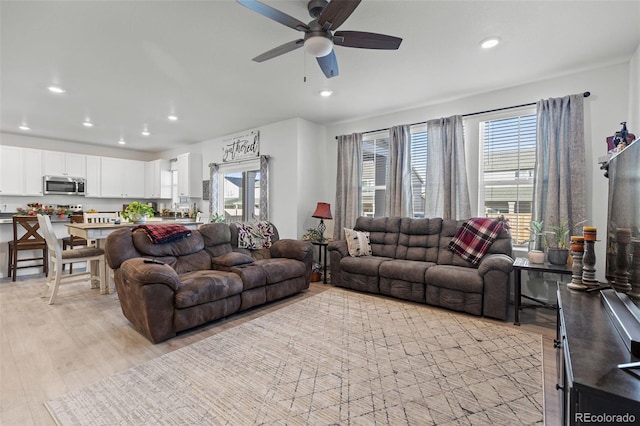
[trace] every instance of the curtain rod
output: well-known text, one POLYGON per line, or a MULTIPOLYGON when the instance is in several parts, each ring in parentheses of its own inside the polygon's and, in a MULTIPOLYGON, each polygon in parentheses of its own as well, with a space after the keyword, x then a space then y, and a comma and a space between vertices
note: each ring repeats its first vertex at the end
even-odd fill
MULTIPOLYGON (((463 114, 462 117, 466 117, 478 115, 506 110, 519 108, 529 106, 537 105, 537 101, 529 103, 500 108, 471 113, 463 114)), ((375 133, 389 130, 389 128, 384 128, 380 129, 362 132, 363 136, 365 134, 375 133)), ((419 125, 428 123, 426 121, 409 124, 409 126, 419 125)), ((588 91, 583 93, 583 97, 587 98, 592 94, 588 91)), ((338 139, 338 135, 334 138, 338 139)))

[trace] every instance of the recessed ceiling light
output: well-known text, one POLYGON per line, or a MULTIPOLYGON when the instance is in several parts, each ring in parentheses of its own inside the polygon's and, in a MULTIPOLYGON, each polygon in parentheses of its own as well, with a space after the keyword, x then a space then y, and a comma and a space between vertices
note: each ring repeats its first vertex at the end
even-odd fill
POLYGON ((145 129, 140 133, 144 136, 149 136, 150 134, 150 132, 146 129, 145 129))
POLYGON ((119 139, 118 144, 119 144, 123 145, 127 143, 122 139, 124 138, 120 138, 120 141, 119 139))
POLYGON ((62 94, 66 92, 66 90, 58 86, 49 86, 48 89, 50 92, 58 94, 62 94))
POLYGON ((20 130, 27 131, 31 129, 26 125, 20 125, 19 128, 20 130))
POLYGON ((83 122, 83 126, 88 127, 93 127, 94 125, 93 123, 87 120, 83 122))
POLYGON ((179 118, 175 115, 170 115, 169 114, 168 119, 172 121, 177 121, 178 119, 179 118))
POLYGON ((494 47, 498 45, 501 41, 499 37, 491 37, 486 39, 481 42, 481 47, 484 49, 489 49, 494 47))
POLYGON ((323 90, 319 92, 322 97, 327 97, 331 96, 333 92, 330 90, 323 90))

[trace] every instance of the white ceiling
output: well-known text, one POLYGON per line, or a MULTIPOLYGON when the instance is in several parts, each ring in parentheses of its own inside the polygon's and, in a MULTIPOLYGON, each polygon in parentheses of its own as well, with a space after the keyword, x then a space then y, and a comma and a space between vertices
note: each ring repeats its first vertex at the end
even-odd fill
MULTIPOLYGON (((128 150, 157 151, 210 139, 294 117, 325 124, 429 104, 628 60, 640 43, 640 1, 435 1, 365 0, 339 29, 384 33, 405 39, 397 52, 336 47, 340 76, 326 80, 313 58, 300 49, 263 63, 254 63, 250 58, 303 35, 229 0, 193 1, 0 1, 0 110, 0 131, 117 147, 118 138, 125 138, 128 150), (493 50, 482 51, 479 41, 497 34, 504 42, 493 50), (68 93, 56 96, 46 90, 50 84, 60 84, 68 93), (317 92, 328 87, 335 92, 331 98, 321 98, 317 92), (83 119, 90 118, 96 127, 83 128, 83 119), (166 120, 171 111, 180 117, 176 123, 166 120), (32 129, 26 133, 17 128, 24 122, 32 129), (145 124, 152 135, 145 137, 140 134, 145 124)), ((305 0, 263 1, 305 22, 310 21, 305 0)))

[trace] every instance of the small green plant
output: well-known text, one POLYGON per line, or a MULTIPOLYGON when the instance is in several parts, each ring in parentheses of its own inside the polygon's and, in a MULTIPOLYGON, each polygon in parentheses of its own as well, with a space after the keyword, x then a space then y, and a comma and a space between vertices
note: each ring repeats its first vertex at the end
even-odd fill
POLYGON ((570 229, 568 225, 568 221, 564 221, 558 225, 551 226, 552 231, 547 231, 545 234, 545 244, 549 247, 567 250, 567 246, 570 229))
POLYGON ((211 223, 224 223, 226 220, 225 216, 223 214, 217 213, 213 213, 215 214, 211 215, 210 220, 211 223))
POLYGON ((543 229, 543 221, 530 221, 530 227, 525 229, 530 232, 530 238, 524 242, 529 243, 533 243, 530 247, 530 249, 535 250, 543 250, 542 246, 545 242, 546 235, 543 229))
POLYGON ((310 228, 303 234, 302 239, 306 241, 322 241, 324 240, 323 235, 318 229, 314 228, 310 228))
POLYGON ((127 208, 122 212, 122 217, 127 220, 131 221, 135 221, 137 216, 141 216, 145 215, 149 217, 153 217, 155 213, 153 208, 142 202, 135 201, 128 204, 127 208))

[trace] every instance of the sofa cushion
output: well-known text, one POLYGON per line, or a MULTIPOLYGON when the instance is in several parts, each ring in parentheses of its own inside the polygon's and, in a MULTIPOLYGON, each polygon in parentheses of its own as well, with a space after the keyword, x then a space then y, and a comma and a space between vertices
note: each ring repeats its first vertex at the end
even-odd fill
POLYGON ((242 281, 238 275, 229 272, 210 270, 201 270, 183 274, 179 276, 180 282, 175 294, 175 306, 180 309, 203 304, 226 298, 233 295, 242 293, 243 288, 242 281))
POLYGON ((349 255, 353 257, 368 256, 372 256, 370 241, 370 237, 369 232, 363 231, 356 231, 352 229, 344 228, 345 236, 347 244, 349 255))
POLYGON ((370 234, 370 240, 373 256, 377 256, 391 258, 395 257, 400 229, 401 217, 396 217, 390 218, 384 217, 380 218, 358 217, 356 220, 356 224, 353 229, 359 231, 368 231, 370 234))
POLYGON ((425 273, 428 268, 436 264, 432 262, 424 262, 405 260, 399 260, 390 260, 381 264, 379 268, 379 273, 380 277, 416 283, 425 283, 425 273))
POLYGON ((212 258, 212 263, 215 265, 229 267, 247 264, 253 262, 254 260, 251 256, 241 253, 235 252, 231 252, 226 254, 212 258))
POLYGON ((269 259, 258 260, 253 263, 260 266, 261 266, 265 272, 266 278, 266 283, 269 284, 276 283, 290 279, 304 276, 306 272, 306 267, 304 263, 298 260, 279 258, 273 258, 269 259))
POLYGON ((437 218, 430 219, 426 218, 401 218, 400 230, 395 258, 401 259, 432 262, 436 263, 438 254, 440 234, 443 219, 437 218))
POLYGON ((391 259, 386 257, 370 256, 364 257, 345 257, 340 262, 340 266, 343 271, 348 273, 357 274, 368 276, 378 276, 380 265, 384 262, 390 261, 391 259))
POLYGON ((425 276, 427 286, 434 286, 456 290, 467 293, 483 293, 483 281, 476 268, 470 268, 447 265, 435 265, 427 270, 425 276))

